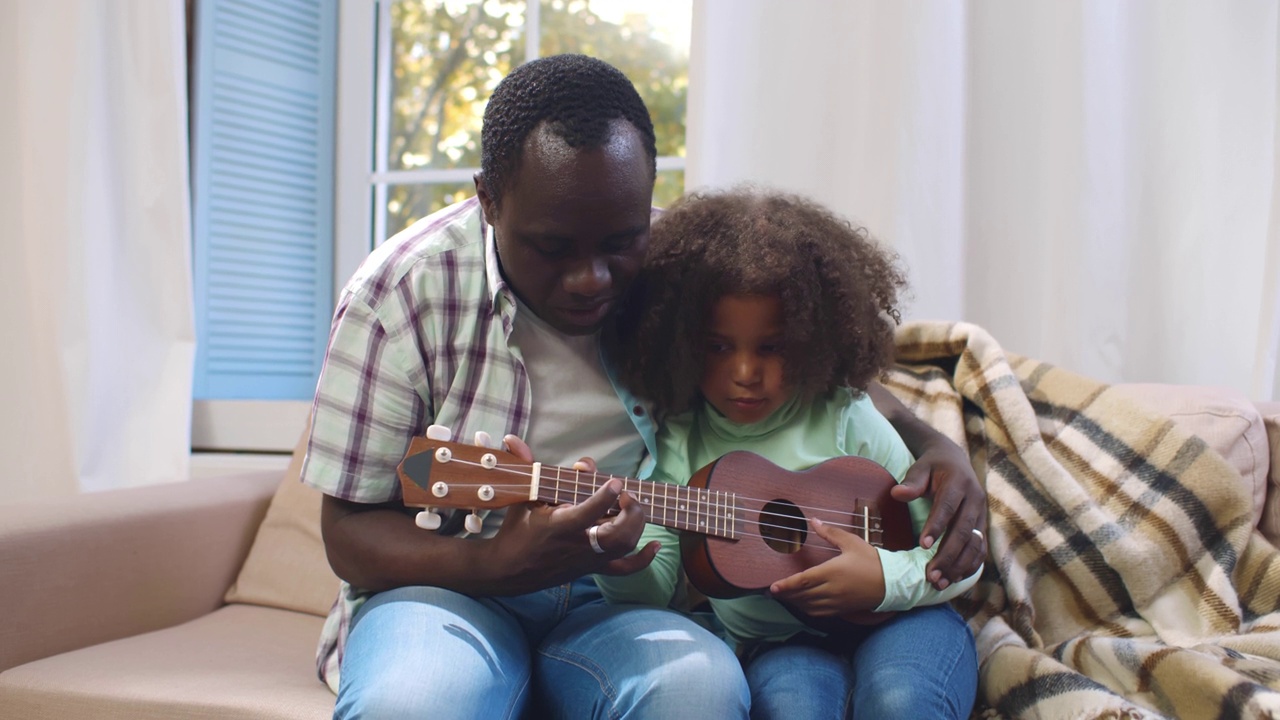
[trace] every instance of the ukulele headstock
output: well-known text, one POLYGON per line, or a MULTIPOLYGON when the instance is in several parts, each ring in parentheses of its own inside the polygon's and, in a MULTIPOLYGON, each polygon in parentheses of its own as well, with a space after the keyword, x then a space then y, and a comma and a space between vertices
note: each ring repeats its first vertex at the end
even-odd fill
POLYGON ((434 425, 427 435, 414 438, 397 470, 401 486, 404 504, 409 507, 435 508, 496 509, 530 500, 530 464, 503 450, 448 441, 448 432, 434 425))

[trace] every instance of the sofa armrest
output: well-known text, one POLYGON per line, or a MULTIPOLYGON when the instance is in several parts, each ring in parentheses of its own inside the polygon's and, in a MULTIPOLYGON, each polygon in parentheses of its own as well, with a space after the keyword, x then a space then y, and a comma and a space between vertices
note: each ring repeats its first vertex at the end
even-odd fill
POLYGON ((185 622, 217 609, 242 564, 282 474, 264 470, 170 484, 83 494, 66 500, 0 506, 0 617, 5 621, 4 643, 0 643, 0 671, 32 660, 185 622))

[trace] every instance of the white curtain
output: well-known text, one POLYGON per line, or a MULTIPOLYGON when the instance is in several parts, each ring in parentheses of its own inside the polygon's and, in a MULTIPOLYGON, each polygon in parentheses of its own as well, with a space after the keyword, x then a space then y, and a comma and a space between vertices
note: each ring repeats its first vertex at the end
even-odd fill
POLYGON ((194 343, 190 265, 185 30, 183 0, 8 0, 0 4, 0 191, 0 414, 0 502, 184 479, 188 473, 191 383, 194 343))
POLYGON ((1107 382, 1169 382, 1231 386, 1256 399, 1280 398, 1280 183, 1277 152, 1280 12, 1276 0, 1079 0, 973 0, 962 2, 851 0, 696 0, 689 100, 687 187, 693 189, 750 181, 812 196, 868 229, 902 255, 913 283, 908 318, 967 320, 985 326, 1004 347, 1107 382))

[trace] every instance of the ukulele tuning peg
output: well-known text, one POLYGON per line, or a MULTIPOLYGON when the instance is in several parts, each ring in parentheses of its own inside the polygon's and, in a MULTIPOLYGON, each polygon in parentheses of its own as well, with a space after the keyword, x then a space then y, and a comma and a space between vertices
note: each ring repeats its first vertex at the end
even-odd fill
POLYGON ((479 515, 473 512, 467 515, 464 521, 464 527, 467 532, 473 534, 478 534, 481 532, 483 525, 483 520, 479 515))
POLYGON ((420 528, 427 530, 436 530, 440 528, 442 524, 442 519, 440 514, 431 509, 420 511, 415 517, 415 524, 420 528))
POLYGON ((447 442, 452 439, 452 431, 448 426, 433 424, 427 428, 426 435, 427 438, 436 441, 447 442))
POLYGON ((493 448, 491 437, 486 431, 477 431, 474 436, 474 445, 481 447, 489 448, 493 448))

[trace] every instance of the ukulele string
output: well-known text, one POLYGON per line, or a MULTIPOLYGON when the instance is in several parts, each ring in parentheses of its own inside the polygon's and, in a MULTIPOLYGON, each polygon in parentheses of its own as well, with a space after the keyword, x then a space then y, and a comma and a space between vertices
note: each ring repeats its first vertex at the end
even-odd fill
MULTIPOLYGON (((701 528, 692 526, 692 523, 683 523, 679 520, 675 520, 676 527, 669 528, 676 530, 687 530, 715 537, 729 537, 723 533, 716 532, 716 528, 704 524, 701 528)), ((774 540, 786 543, 785 539, 744 530, 733 534, 733 539, 746 538, 768 541, 774 540)), ((761 522, 755 524, 762 528, 778 530, 782 533, 809 532, 792 526, 761 522)), ((714 522, 716 516, 712 516, 705 512, 671 509, 671 514, 678 516, 682 514, 696 517, 714 522)), ((824 524, 840 527, 861 537, 864 533, 861 525, 842 524, 824 521, 824 524)), ((813 545, 818 550, 839 554, 839 548, 813 545)), ((492 488, 519 488, 523 485, 500 485, 488 484, 492 488)), ((761 511, 760 516, 772 515, 782 517, 787 517, 761 511)), ((873 546, 882 546, 878 541, 870 541, 873 546)), ((590 497, 590 493, 580 493, 581 497, 590 497)), ((477 485, 462 485, 459 487, 480 487, 477 485)))
MULTIPOLYGON (((682 488, 689 493, 702 493, 708 496, 719 491, 652 481, 642 481, 632 478, 622 478, 611 474, 607 475, 585 471, 572 470, 576 477, 572 481, 576 486, 583 485, 589 487, 591 491, 579 491, 575 490, 575 498, 577 492, 590 496, 599 487, 577 478, 578 473, 586 473, 596 478, 607 478, 605 482, 616 477, 624 482, 624 489, 627 482, 647 482, 657 486, 676 488, 682 488)), ((864 525, 842 523, 837 520, 829 521, 821 516, 826 515, 833 515, 837 518, 849 514, 832 508, 792 504, 796 508, 821 519, 823 523, 844 529, 862 532, 864 525)), ((757 503, 763 506, 773 501, 739 494, 733 494, 738 500, 757 503)), ((520 465, 499 465, 495 468, 518 474, 528 476, 528 471, 520 472, 520 465)), ((561 468, 554 466, 544 466, 540 479, 544 482, 552 478, 546 471, 551 469, 560 470, 561 468)), ((795 516, 778 513, 768 513, 761 511, 762 515, 786 518, 795 516)), ((867 521, 880 521, 881 517, 875 513, 865 516, 867 521)), ((854 516, 860 519, 865 517, 855 511, 854 516)), ((650 492, 651 497, 658 497, 658 493, 650 492)), ((554 479, 562 480, 558 472, 554 479)), ((769 526, 776 527, 786 529, 786 526, 769 526)), ((696 503, 692 498, 685 498, 696 503)), ((708 502, 709 506, 715 502, 708 502)))
MULTIPOLYGON (((874 514, 862 515, 852 513, 855 518, 863 520, 863 523, 853 524, 840 522, 838 518, 850 514, 830 508, 792 504, 798 509, 807 511, 825 523, 858 534, 865 534, 866 524, 872 521, 881 521, 880 516, 874 514), (828 520, 825 516, 834 515, 837 519, 828 520)), ((649 482, 654 485, 678 489, 682 488, 690 495, 683 499, 691 505, 701 505, 710 509, 706 511, 690 510, 681 510, 712 518, 716 504, 711 495, 722 491, 708 490, 699 488, 652 481, 638 481, 632 478, 620 478, 626 486, 626 481, 639 482, 649 482), (705 499, 700 502, 697 498, 691 496, 695 493, 701 493, 705 499)), ((605 482, 618 476, 573 470, 575 476, 572 480, 562 477, 558 472, 555 477, 556 482, 573 483, 574 504, 579 502, 579 495, 590 496, 599 486, 577 478, 579 474, 585 472, 595 478, 607 478, 605 482), (586 491, 579 490, 580 485, 590 489, 586 491)), ((771 502, 761 498, 755 498, 739 494, 733 494, 737 500, 757 503, 763 506, 771 502)), ((497 465, 498 469, 527 476, 529 473, 519 471, 520 465, 497 465)), ((761 509, 759 515, 792 520, 795 516, 782 513, 768 512, 761 509)), ((787 530, 795 530, 792 526, 760 523, 765 527, 787 530)), ((551 480, 551 475, 544 472, 541 476, 542 481, 551 480)), ((658 498, 658 494, 652 491, 648 494, 653 498, 658 498)), ((668 497, 663 495, 664 507, 668 497)), ((552 466, 544 470, 562 468, 552 466)), ((633 491, 633 495, 644 495, 633 491)), ((655 506, 651 501, 647 507, 655 506)), ((681 500, 677 494, 676 501, 681 500)))
MULTIPOLYGON (((557 489, 562 484, 573 486, 566 491, 572 495, 573 504, 578 504, 582 498, 590 497, 598 487, 577 477, 582 473, 586 472, 595 478, 606 477, 598 473, 592 473, 585 471, 572 470, 574 478, 566 478, 557 471, 555 479, 557 489), (580 487, 588 487, 590 491, 582 491, 580 487)), ((698 502, 695 498, 686 497, 685 500, 688 505, 705 507, 707 510, 670 508, 663 504, 665 520, 667 509, 678 518, 681 512, 713 523, 722 518, 714 512, 728 506, 718 505, 713 501, 698 502)), ((864 524, 855 524, 824 520, 823 523, 860 535, 866 536, 870 531, 864 524)), ((531 475, 528 471, 520 469, 528 466, 518 465, 508 465, 498 464, 492 470, 524 477, 531 475)), ((798 532, 797 528, 791 525, 787 525, 759 522, 760 527, 779 530, 785 532, 798 532)), ((483 483, 489 487, 506 489, 525 488, 525 484, 505 484, 483 483)), ((793 516, 761 510, 759 514, 763 517, 791 519, 795 519, 793 516)), ((482 467, 479 462, 470 461, 455 457, 449 461, 476 467, 482 467)), ((718 491, 709 491, 670 484, 654 483, 664 485, 673 488, 684 488, 688 491, 699 491, 703 493, 709 493, 718 491)), ((805 506, 795 506, 804 509, 808 509, 826 513, 834 513, 838 511, 826 508, 805 508, 805 506)), ((744 537, 770 539, 763 535, 751 533, 740 533, 744 537)), ((766 502, 760 499, 736 496, 740 499, 749 501, 766 502)), ((478 487, 482 484, 458 485, 458 487, 478 487)), ((641 504, 649 508, 655 507, 653 502, 646 504, 641 500, 641 504)), ((880 520, 879 516, 869 515, 868 519, 880 520)), ((552 480, 551 476, 539 476, 544 480, 552 480)), ((656 493, 650 492, 650 497, 657 499, 656 493)), ((614 475, 607 475, 608 479, 614 479, 614 475)), ((855 515, 860 520, 862 516, 855 515)), ((683 529, 695 529, 693 528, 679 528, 683 529)), ((677 496, 677 502, 681 499, 677 496)), ((629 478, 625 480, 635 480, 629 478)))

